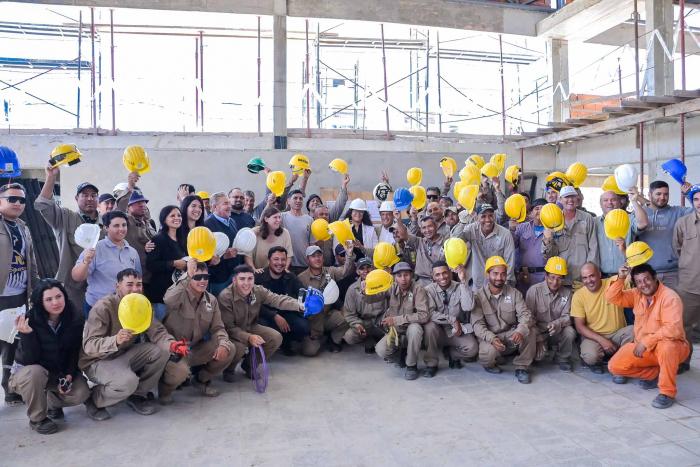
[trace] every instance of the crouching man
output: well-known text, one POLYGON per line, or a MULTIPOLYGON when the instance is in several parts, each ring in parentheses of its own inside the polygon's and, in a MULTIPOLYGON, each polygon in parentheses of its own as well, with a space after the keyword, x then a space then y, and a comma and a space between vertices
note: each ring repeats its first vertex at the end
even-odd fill
POLYGON ((506 284, 508 266, 503 258, 495 256, 488 259, 485 266, 485 271, 488 281, 482 288, 477 290, 474 297, 475 305, 471 315, 471 320, 475 334, 479 341, 479 361, 487 372, 498 374, 501 370, 496 363, 498 358, 519 351, 513 362, 516 366, 515 375, 520 383, 529 384, 531 380, 529 372, 529 368, 535 356, 536 346, 536 331, 533 318, 525 303, 521 293, 516 289, 506 284))
POLYGON ((219 391, 211 386, 212 378, 221 373, 230 365, 234 357, 235 347, 230 341, 222 320, 217 300, 213 295, 206 291, 209 282, 208 265, 191 257, 187 265, 187 275, 169 288, 164 297, 166 313, 162 323, 171 335, 181 337, 190 343, 191 353, 183 358, 173 357, 167 364, 158 385, 158 402, 162 405, 169 405, 173 403, 172 392, 187 379, 191 367, 201 367, 192 378, 192 385, 201 391, 204 397, 215 397, 219 395, 219 391), (208 332, 212 338, 204 340, 208 332))
POLYGON ((219 305, 224 326, 235 347, 235 354, 231 363, 224 372, 224 381, 231 383, 235 381, 234 373, 237 365, 243 360, 241 367, 248 378, 253 378, 250 363, 250 353, 246 354, 247 347, 251 346, 258 351, 257 359, 258 365, 263 361, 260 352, 264 352, 266 360, 270 359, 282 343, 283 337, 278 331, 258 324, 260 309, 263 304, 280 310, 303 311, 303 306, 294 298, 273 293, 261 286, 254 284, 254 269, 247 265, 240 265, 233 269, 233 279, 232 284, 225 288, 219 296, 219 305))
POLYGON ((344 306, 344 317, 350 327, 344 335, 345 342, 350 345, 364 343, 366 355, 375 353, 376 343, 385 335, 379 324, 380 317, 387 308, 386 300, 373 303, 365 303, 362 299, 362 282, 375 267, 369 258, 362 258, 357 263, 357 272, 359 279, 349 287, 345 297, 344 306))

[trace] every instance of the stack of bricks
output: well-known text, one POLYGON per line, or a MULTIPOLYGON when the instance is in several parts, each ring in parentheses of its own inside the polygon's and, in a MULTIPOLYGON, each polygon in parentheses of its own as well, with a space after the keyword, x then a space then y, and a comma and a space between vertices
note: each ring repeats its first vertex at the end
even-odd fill
POLYGON ((575 94, 571 93, 569 100, 571 104, 570 111, 571 109, 571 118, 582 118, 602 112, 603 107, 618 107, 620 103, 619 99, 612 99, 588 104, 576 105, 574 101, 582 101, 601 97, 597 95, 575 94))

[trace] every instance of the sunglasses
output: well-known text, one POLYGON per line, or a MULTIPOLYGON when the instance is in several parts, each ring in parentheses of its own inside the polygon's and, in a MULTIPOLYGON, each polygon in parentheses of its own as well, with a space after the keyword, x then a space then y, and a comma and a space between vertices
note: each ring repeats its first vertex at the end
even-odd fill
POLYGON ((196 274, 193 276, 193 280, 196 281, 209 280, 210 276, 209 274, 196 274))
POLYGON ((13 204, 19 202, 19 204, 23 205, 27 202, 25 197, 17 196, 3 196, 5 197, 0 197, 0 199, 4 199, 8 200, 9 203, 13 204))
POLYGON ((426 198, 429 199, 437 199, 440 197, 437 195, 427 195, 426 198))

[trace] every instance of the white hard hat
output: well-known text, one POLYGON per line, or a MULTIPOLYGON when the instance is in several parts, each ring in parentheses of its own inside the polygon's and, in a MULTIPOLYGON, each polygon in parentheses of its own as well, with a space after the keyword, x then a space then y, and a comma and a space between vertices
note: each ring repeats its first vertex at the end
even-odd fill
POLYGON ((392 190, 392 188, 389 184, 384 182, 379 182, 381 183, 377 184, 373 190, 373 194, 374 198, 377 203, 381 203, 387 200, 389 194, 392 190))
POLYGON ((379 212, 393 212, 395 209, 395 205, 393 201, 384 201, 383 203, 382 201, 380 208, 379 207, 379 212))
POLYGON ((78 226, 75 231, 74 234, 75 243, 84 249, 95 248, 99 239, 100 233, 100 229, 99 225, 85 223, 78 226))
POLYGON ((214 234, 216 238, 216 247, 214 255, 221 256, 226 252, 230 244, 230 241, 228 237, 225 233, 221 232, 215 232, 214 234))
POLYGON ((125 190, 128 188, 128 184, 125 182, 123 182, 116 185, 113 190, 113 194, 117 192, 120 192, 125 190))
POLYGON ((638 179, 638 174, 637 170, 633 165, 625 164, 620 166, 615 169, 614 174, 615 180, 618 187, 621 191, 627 192, 633 187, 637 185, 638 179))
POLYGON ((249 228, 244 228, 239 230, 234 240, 232 247, 236 249, 240 253, 249 253, 253 251, 256 247, 257 239, 255 233, 249 228))
POLYGON ((350 203, 349 209, 351 209, 361 211, 366 211, 367 207, 365 201, 361 199, 357 198, 350 203))
POLYGON ((16 308, 11 308, 0 311, 0 340, 13 344, 15 338, 19 332, 13 323, 18 316, 26 313, 26 306, 24 306, 16 308))
POLYGON ((324 301, 325 305, 333 304, 338 300, 339 296, 339 289, 337 284, 334 280, 330 280, 330 281, 326 286, 323 291, 324 301))

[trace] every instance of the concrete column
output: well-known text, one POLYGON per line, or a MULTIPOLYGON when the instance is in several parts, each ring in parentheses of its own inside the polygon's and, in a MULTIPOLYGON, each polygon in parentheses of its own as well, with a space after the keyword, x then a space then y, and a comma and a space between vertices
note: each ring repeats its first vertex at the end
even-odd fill
MULTIPOLYGON (((647 86, 647 95, 655 96, 672 95, 674 88, 674 71, 673 62, 670 61, 657 37, 654 37, 648 55, 644 80, 647 86)), ((646 0, 645 4, 646 16, 645 26, 647 35, 639 40, 646 43, 657 27, 669 51, 673 50, 674 17, 673 0, 646 0)), ((641 50, 639 56, 643 56, 641 50)))
POLYGON ((568 100, 569 90, 568 41, 557 39, 548 39, 548 48, 549 76, 552 87, 554 93, 550 115, 550 121, 563 122, 570 117, 570 107, 561 105, 563 101, 568 100))
POLYGON ((273 11, 273 59, 274 75, 273 98, 273 123, 274 149, 287 149, 287 144, 287 69, 286 64, 287 38, 286 19, 287 13, 286 0, 274 0, 273 11))

